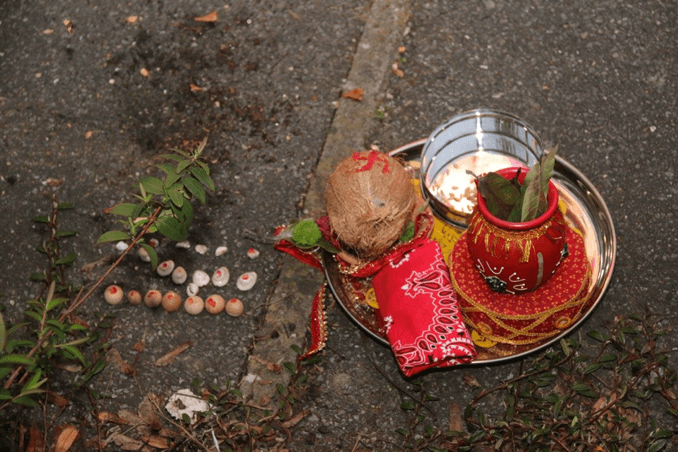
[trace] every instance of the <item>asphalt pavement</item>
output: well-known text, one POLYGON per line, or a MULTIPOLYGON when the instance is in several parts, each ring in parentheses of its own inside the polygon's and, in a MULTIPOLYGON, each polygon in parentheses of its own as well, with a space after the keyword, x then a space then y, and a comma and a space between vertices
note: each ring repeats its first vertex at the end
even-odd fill
MULTIPOLYGON (((237 381, 255 402, 266 404, 286 372, 266 373, 267 363, 290 361, 292 344, 306 345, 308 309, 323 276, 251 237, 269 236, 275 226, 322 212, 322 183, 338 160, 356 150, 372 147, 387 151, 425 137, 454 114, 480 107, 509 111, 529 122, 545 142, 560 145, 559 154, 591 179, 609 208, 617 232, 617 258, 609 289, 580 330, 595 329, 619 315, 651 311, 670 325, 676 324, 678 247, 675 199, 678 195, 677 83, 678 5, 675 1, 576 1, 566 2, 485 0, 477 2, 401 0, 219 2, 179 0, 128 3, 27 0, 0 4, 0 254, 0 293, 6 319, 16 322, 38 288, 28 277, 45 266, 35 249, 45 235, 30 219, 50 211, 50 195, 75 203, 75 211, 62 214, 63 227, 79 232, 62 245, 79 256, 70 273, 72 280, 90 284, 103 267, 88 273, 82 267, 116 253, 112 245, 96 246, 97 236, 117 225, 103 210, 128 199, 139 177, 155 173, 160 154, 207 139, 206 156, 217 188, 197 210, 189 236, 190 250, 163 243, 158 253, 191 271, 227 265, 233 280, 246 271, 258 272, 256 288, 240 293, 232 281, 219 293, 242 298, 246 314, 237 318, 170 314, 133 305, 108 306, 96 295, 85 305, 83 317, 112 313, 114 326, 109 342, 138 372, 133 379, 111 364, 91 385, 102 394, 100 410, 136 409, 148 391, 167 396, 197 380, 218 385, 237 381), (189 340, 193 345, 167 367, 154 366, 156 359, 189 340), (356 88, 364 89, 363 101, 342 98, 341 94, 356 88), (195 21, 216 10, 216 21, 195 21), (255 260, 246 255, 252 246, 261 252, 255 260), (205 255, 194 250, 196 243, 208 246, 205 255), (142 354, 132 348, 141 340, 145 345, 142 354), (218 246, 229 248, 225 255, 214 255, 218 246)), ((418 386, 400 374, 389 350, 363 333, 331 298, 327 301, 329 342, 311 378, 303 408, 310 413, 293 428, 289 450, 400 450, 400 437, 395 431, 409 423, 409 413, 398 407, 418 386)), ((436 429, 449 426, 451 408, 469 403, 476 389, 465 383, 471 377, 485 387, 517 375, 519 362, 429 372, 420 379, 439 400, 429 404, 436 429)), ((109 279, 127 290, 170 289, 176 287, 132 255, 109 279)), ((62 415, 64 423, 92 417, 86 399, 73 402, 62 415)), ((678 341, 669 335, 670 346, 678 349, 678 341)))

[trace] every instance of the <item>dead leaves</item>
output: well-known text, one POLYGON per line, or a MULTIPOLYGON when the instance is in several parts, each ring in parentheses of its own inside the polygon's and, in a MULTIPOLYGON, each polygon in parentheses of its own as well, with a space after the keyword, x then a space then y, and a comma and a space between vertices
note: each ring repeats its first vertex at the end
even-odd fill
POLYGON ((175 360, 177 356, 184 352, 193 345, 192 341, 188 341, 180 345, 173 350, 163 356, 157 360, 156 359, 155 365, 159 367, 165 366, 171 363, 175 360))
POLYGON ((218 21, 218 14, 216 10, 203 16, 197 17, 196 16, 193 20, 197 22, 202 22, 213 23, 218 21))
POLYGON ((57 439, 55 447, 55 452, 67 452, 71 447, 79 435, 78 429, 70 425, 68 425, 62 430, 57 439))
POLYGON ((110 363, 114 365, 119 371, 126 375, 133 376, 137 374, 137 369, 128 363, 124 360, 119 352, 115 348, 111 348, 106 355, 106 360, 110 363))
POLYGON ((364 90, 360 88, 355 88, 351 90, 343 93, 342 92, 342 97, 348 99, 354 100, 360 102, 363 100, 364 94, 364 90))

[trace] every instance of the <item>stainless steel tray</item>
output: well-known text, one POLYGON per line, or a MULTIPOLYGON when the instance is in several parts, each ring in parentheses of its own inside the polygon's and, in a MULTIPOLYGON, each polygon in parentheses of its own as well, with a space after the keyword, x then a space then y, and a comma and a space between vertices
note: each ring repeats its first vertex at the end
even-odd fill
MULTIPOLYGON (((596 307, 604 294, 610 281, 616 257, 616 237, 612 218, 601 196, 589 180, 572 165, 561 158, 557 157, 552 179, 558 190, 560 199, 566 204, 567 211, 565 216, 571 226, 579 230, 583 234, 587 255, 592 267, 592 277, 588 289, 589 299, 579 320, 560 334, 541 343, 519 346, 504 344, 497 344, 488 348, 477 346, 478 358, 471 364, 480 365, 497 363, 516 358, 541 350, 555 343, 581 325, 596 307)), ((328 252, 323 257, 324 268, 331 291, 348 316, 367 334, 384 345, 389 345, 385 335, 380 329, 374 310, 366 302, 366 297, 372 286, 370 279, 357 279, 340 273, 335 260, 328 252)), ((412 166, 414 176, 418 176, 417 171, 420 154, 427 139, 422 139, 393 150, 390 155, 399 157, 412 166)), ((457 225, 449 224, 460 233, 464 230, 457 225)))

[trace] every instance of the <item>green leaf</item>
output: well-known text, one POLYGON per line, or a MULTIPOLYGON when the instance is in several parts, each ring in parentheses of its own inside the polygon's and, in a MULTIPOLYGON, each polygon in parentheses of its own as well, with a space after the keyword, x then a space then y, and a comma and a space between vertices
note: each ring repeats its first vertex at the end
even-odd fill
POLYGON ((160 233, 164 236, 174 241, 180 242, 186 239, 187 234, 187 230, 185 226, 178 222, 178 220, 172 216, 165 216, 157 219, 156 224, 160 233))
POLYGON ((301 349, 298 345, 294 344, 293 343, 290 347, 298 356, 302 355, 303 353, 301 349))
POLYGON ((45 281, 46 279, 46 274, 43 272, 37 272, 39 273, 34 273, 30 275, 29 280, 32 281, 36 282, 39 281, 45 281))
POLYGON ((524 181, 523 186, 525 186, 522 207, 521 218, 521 222, 526 222, 537 218, 540 214, 540 209, 544 207, 545 201, 541 189, 541 179, 539 175, 541 174, 541 166, 538 161, 527 174, 534 173, 534 177, 527 183, 524 181))
POLYGON ((12 399, 12 402, 15 403, 26 406, 31 407, 37 407, 38 403, 29 396, 25 395, 26 396, 20 396, 12 399))
POLYGON ((4 379, 12 370, 12 367, 6 367, 2 366, 4 367, 0 367, 0 380, 4 379))
POLYGON ((185 218, 184 223, 186 227, 190 226, 193 220, 193 208, 191 204, 188 200, 186 200, 181 207, 181 211, 183 214, 185 218))
POLYGON ((183 190, 181 185, 174 185, 167 188, 167 194, 171 202, 175 205, 180 208, 182 207, 185 200, 183 190))
POLYGON ((3 317, 1 313, 0 314, 0 353, 4 351, 5 350, 5 346, 7 342, 7 332, 3 317))
POLYGON ((170 154, 162 154, 161 157, 178 162, 186 161, 185 160, 185 159, 178 155, 170 154))
POLYGON ((587 331, 587 335, 592 338, 601 342, 605 342, 606 340, 601 333, 595 330, 593 330, 588 332, 587 331))
POLYGON ((414 402, 408 401, 400 404, 400 408, 403 410, 413 410, 415 407, 416 406, 414 402))
POLYGON ((60 348, 64 351, 68 352, 67 355, 71 355, 69 357, 76 359, 85 366, 89 365, 88 364, 86 359, 82 353, 75 347, 71 345, 65 345, 65 344, 58 347, 59 348, 60 348))
POLYGON ((394 430, 398 433, 404 436, 407 436, 408 434, 408 433, 405 429, 401 428, 397 428, 399 429, 394 430))
POLYGON ((68 237, 77 235, 77 233, 76 231, 68 230, 66 231, 59 231, 56 233, 56 237, 62 238, 64 237, 68 237))
POLYGON ((141 187, 143 187, 147 193, 158 194, 163 194, 163 184, 162 180, 152 176, 148 176, 141 179, 141 187))
POLYGON ((39 380, 42 375, 42 371, 39 367, 29 381, 25 384, 21 390, 22 394, 26 393, 26 391, 37 388, 43 384, 48 379, 39 380))
POLYGON ((498 218, 506 220, 509 216, 515 204, 520 198, 520 191, 508 180, 494 172, 491 172, 478 179, 478 188, 485 201, 489 211, 498 218))
POLYGON ((49 311, 70 300, 67 298, 53 298, 47 303, 46 310, 49 311))
POLYGON ((97 244, 100 244, 108 242, 126 240, 130 239, 129 234, 121 231, 108 231, 101 235, 97 240, 97 244))
POLYGON ((74 204, 69 202, 61 202, 57 204, 57 210, 65 210, 74 209, 74 204))
POLYGON ((591 373, 597 370, 603 366, 603 364, 599 362, 597 363, 593 363, 586 367, 583 372, 584 375, 591 373))
POLYGON ((665 439, 661 439, 651 443, 649 448, 649 452, 658 452, 664 448, 668 443, 669 442, 665 439))
POLYGON ((180 173, 185 170, 185 169, 191 165, 191 160, 180 160, 176 168, 176 172, 179 173, 180 173))
POLYGON ((138 216, 143 207, 139 204, 127 203, 122 203, 114 206, 108 210, 108 213, 127 217, 131 217, 133 218, 138 216))
POLYGON ((572 386, 572 390, 573 390, 579 394, 584 395, 584 396, 594 398, 598 396, 598 394, 594 391, 587 385, 583 383, 577 383, 572 386))
POLYGON ((163 171, 168 175, 175 174, 175 170, 173 166, 167 163, 162 163, 154 165, 159 168, 163 171))
POLYGON ((200 183, 196 179, 189 177, 185 177, 181 180, 191 193, 194 196, 199 199, 202 204, 204 204, 206 200, 205 196, 205 192, 200 183))
POLYGON ((214 191, 215 189, 212 179, 208 175, 202 168, 198 167, 190 167, 189 171, 201 182, 211 190, 214 191))
POLYGON ((48 216, 37 216, 33 218, 32 217, 32 221, 38 223, 49 223, 49 219, 48 216))
POLYGON ((77 254, 75 253, 69 253, 69 254, 61 258, 54 261, 54 265, 71 265, 77 258, 77 254))
POLYGON ((289 362, 284 362, 283 365, 290 373, 295 374, 297 371, 296 367, 293 363, 289 362))
POLYGON ((283 385, 279 383, 276 385, 276 389, 281 395, 285 395, 287 394, 287 390, 284 385, 283 385))
POLYGON ((29 358, 24 355, 18 354, 9 354, 0 357, 0 365, 5 364, 16 364, 28 366, 32 366, 35 364, 32 358, 29 358))
POLYGON ((155 270, 157 268, 158 264, 158 258, 157 253, 154 248, 150 245, 146 243, 140 243, 141 247, 147 252, 149 257, 151 261, 152 268, 155 270))

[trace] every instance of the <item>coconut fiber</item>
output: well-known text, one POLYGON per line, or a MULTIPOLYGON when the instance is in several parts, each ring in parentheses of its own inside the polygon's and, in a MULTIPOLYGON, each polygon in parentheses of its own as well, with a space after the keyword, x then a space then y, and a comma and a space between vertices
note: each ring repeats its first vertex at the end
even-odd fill
POLYGON ((361 259, 372 259, 382 254, 399 239, 411 219, 416 197, 410 175, 397 160, 387 155, 374 151, 363 151, 352 155, 343 160, 329 177, 325 197, 327 212, 330 225, 340 242, 361 259))

